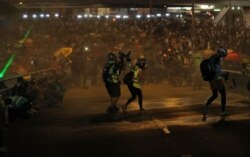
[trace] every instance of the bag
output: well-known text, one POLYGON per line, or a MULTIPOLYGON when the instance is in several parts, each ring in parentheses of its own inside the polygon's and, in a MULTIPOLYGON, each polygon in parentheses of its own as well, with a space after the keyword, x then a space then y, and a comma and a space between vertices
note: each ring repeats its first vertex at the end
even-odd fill
POLYGON ((108 80, 111 74, 109 74, 110 68, 114 65, 112 64, 108 64, 104 67, 103 72, 103 82, 108 82, 108 80))
POLYGON ((12 101, 12 107, 13 109, 17 109, 28 103, 29 103, 29 99, 26 98, 21 96, 12 96, 14 97, 9 97, 12 101))
POLYGON ((133 81, 134 73, 135 72, 131 71, 129 72, 124 76, 123 81, 125 84, 129 85, 133 85, 133 81))
POLYGON ((215 74, 214 66, 213 65, 210 59, 204 59, 200 64, 200 69, 202 77, 204 81, 210 81, 214 78, 215 74))

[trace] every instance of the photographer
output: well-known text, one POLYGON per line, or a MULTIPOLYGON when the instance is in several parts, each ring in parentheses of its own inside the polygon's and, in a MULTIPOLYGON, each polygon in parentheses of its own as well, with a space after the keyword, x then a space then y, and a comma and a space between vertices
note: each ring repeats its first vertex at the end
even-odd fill
POLYGON ((103 70, 103 80, 105 84, 105 86, 110 97, 110 105, 107 109, 107 112, 110 113, 118 112, 119 110, 119 109, 116 105, 118 101, 121 94, 120 87, 120 81, 119 77, 120 77, 121 70, 123 70, 125 66, 125 61, 130 61, 130 52, 127 54, 126 54, 119 52, 119 61, 114 53, 110 52, 107 56, 107 62, 103 70))

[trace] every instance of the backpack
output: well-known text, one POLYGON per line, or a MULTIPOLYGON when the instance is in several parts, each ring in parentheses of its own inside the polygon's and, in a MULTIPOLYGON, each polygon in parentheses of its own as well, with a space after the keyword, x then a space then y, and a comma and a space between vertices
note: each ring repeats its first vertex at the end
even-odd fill
POLYGON ((204 59, 200 64, 200 69, 202 77, 204 81, 211 81, 215 75, 215 72, 214 67, 212 63, 211 59, 204 59))
POLYGON ((123 81, 125 84, 129 85, 133 85, 133 81, 134 73, 135 72, 131 71, 129 72, 124 76, 123 81))
POLYGON ((110 78, 111 74, 109 74, 110 68, 115 64, 108 64, 104 67, 103 72, 103 77, 102 75, 103 79, 103 82, 108 82, 109 78, 110 78))

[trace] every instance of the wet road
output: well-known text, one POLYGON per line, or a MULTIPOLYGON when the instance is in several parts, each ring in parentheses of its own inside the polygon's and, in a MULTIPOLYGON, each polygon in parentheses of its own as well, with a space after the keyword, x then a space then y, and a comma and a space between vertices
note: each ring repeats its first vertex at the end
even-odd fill
MULTIPOLYGON (((219 98, 209 107, 209 114, 207 122, 202 122, 201 107, 210 94, 208 88, 200 90, 194 90, 190 87, 180 87, 174 88, 167 85, 149 85, 144 87, 144 105, 147 111, 144 113, 139 113, 137 102, 133 102, 129 108, 127 114, 120 113, 113 115, 108 115, 104 113, 108 104, 108 95, 103 87, 93 87, 89 89, 79 89, 75 88, 68 91, 65 98, 64 105, 47 108, 43 108, 35 117, 25 120, 13 123, 5 132, 6 142, 8 147, 8 151, 4 156, 13 157, 21 156, 30 157, 44 157, 57 156, 64 157, 68 156, 91 157, 103 156, 116 157, 136 157, 140 156, 147 157, 190 157, 239 156, 250 156, 250 109, 249 102, 246 97, 231 93, 228 93, 228 111, 230 115, 223 124, 219 122, 220 104, 219 98)), ((120 105, 124 103, 129 96, 128 90, 123 85, 122 90, 122 96, 119 102, 120 105)))

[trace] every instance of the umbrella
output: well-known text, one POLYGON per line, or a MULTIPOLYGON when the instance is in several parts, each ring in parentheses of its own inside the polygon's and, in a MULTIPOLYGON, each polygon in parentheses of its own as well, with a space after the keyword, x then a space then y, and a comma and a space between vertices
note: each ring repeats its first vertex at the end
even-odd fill
POLYGON ((56 51, 54 55, 58 58, 58 57, 62 56, 66 58, 67 57, 72 53, 73 49, 74 48, 68 47, 63 47, 65 48, 61 48, 56 51))
POLYGON ((226 61, 240 61, 241 59, 241 57, 239 53, 234 51, 230 49, 228 49, 228 54, 225 58, 226 61))

